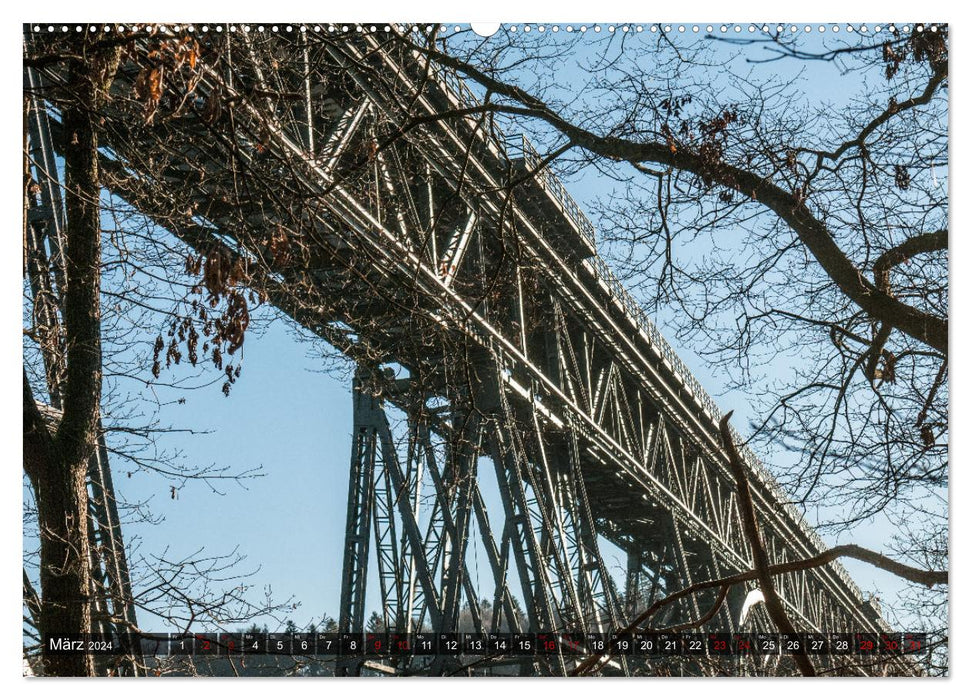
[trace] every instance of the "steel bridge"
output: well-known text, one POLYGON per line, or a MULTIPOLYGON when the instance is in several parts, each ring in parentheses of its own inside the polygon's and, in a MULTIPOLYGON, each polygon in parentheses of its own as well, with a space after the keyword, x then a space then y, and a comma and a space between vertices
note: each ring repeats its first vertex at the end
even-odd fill
MULTIPOLYGON (((430 63, 397 32, 354 32, 339 38, 307 31, 261 37, 227 29, 222 35, 199 36, 199 60, 177 62, 181 38, 157 33, 131 42, 104 115, 103 185, 203 255, 244 266, 250 283, 286 314, 354 359, 353 429, 339 626, 342 631, 363 631, 367 603, 381 611, 386 631, 454 631, 463 615, 473 631, 610 632, 654 600, 689 585, 753 567, 741 529, 735 487, 718 434, 720 411, 597 253, 594 228, 525 137, 505 138, 474 94, 452 74, 430 63), (168 70, 164 97, 147 104, 138 82, 160 65, 168 70), (601 550, 606 541, 626 553, 626 582, 614 583, 601 550), (469 556, 472 538, 485 556, 489 582, 477 586, 469 556), (480 485, 487 469, 497 485, 502 509, 489 511, 480 485), (367 592, 369 566, 377 566, 378 591, 367 592)), ((56 70, 25 70, 32 102, 29 136, 34 177, 42 186, 30 213, 35 314, 57 314, 43 302, 55 287, 63 221, 54 152, 62 138, 55 101, 45 101, 45 90, 64 78, 56 70)), ((881 632, 887 625, 838 563, 777 577, 778 589, 798 630, 881 632)), ((814 556, 826 548, 750 450, 744 452, 769 558, 780 563, 814 556)), ((109 607, 135 622, 108 468, 99 453, 91 472, 92 520, 109 607)), ((655 624, 671 625, 699 618, 715 598, 711 591, 667 609, 655 624)), ((746 588, 738 585, 704 630, 737 631, 746 588)), ((524 671, 565 674, 574 662, 557 656, 524 671)), ((773 627, 759 606, 746 624, 745 632, 773 627)), ((27 42, 42 47, 46 38, 27 29, 27 42)), ((428 672, 444 672, 448 660, 437 657, 428 672)))

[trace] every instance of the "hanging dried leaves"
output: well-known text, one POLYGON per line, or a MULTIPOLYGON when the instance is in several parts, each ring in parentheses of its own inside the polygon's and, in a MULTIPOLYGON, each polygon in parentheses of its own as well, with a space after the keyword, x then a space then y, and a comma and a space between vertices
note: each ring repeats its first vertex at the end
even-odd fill
POLYGON ((710 189, 715 182, 732 183, 725 166, 724 158, 728 131, 729 127, 739 121, 738 109, 733 105, 725 109, 714 117, 710 119, 701 121, 698 126, 702 136, 702 140, 697 152, 701 159, 699 173, 706 189, 710 189))
POLYGON ((208 300, 211 308, 215 308, 221 298, 229 295, 233 288, 247 282, 248 276, 240 259, 232 261, 218 252, 215 252, 206 257, 202 265, 202 283, 209 295, 208 300))
POLYGON ((668 125, 666 123, 662 125, 660 130, 665 139, 666 144, 672 154, 677 152, 678 149, 674 137, 673 133, 668 125))
POLYGON ((184 104, 187 97, 193 93, 199 79, 196 70, 199 54, 199 45, 192 37, 162 40, 158 47, 147 54, 148 62, 142 69, 135 81, 133 87, 135 98, 143 104, 145 125, 153 122, 166 91, 166 84, 170 82, 177 92, 182 91, 182 98, 173 100, 176 110, 184 104), (182 77, 181 82, 176 79, 182 77))
POLYGON ((159 378, 161 370, 160 359, 160 355, 165 346, 165 343, 160 333, 154 345, 154 357, 152 371, 153 375, 156 379, 159 378))
POLYGON ((925 27, 921 30, 912 33, 904 42, 899 39, 899 32, 895 31, 898 37, 883 44, 882 51, 886 79, 891 80, 898 72, 902 64, 909 59, 916 63, 928 63, 934 71, 945 70, 948 58, 947 27, 938 27, 934 30, 925 27))
POLYGON ((220 88, 217 86, 205 99, 201 113, 201 117, 205 123, 212 125, 218 122, 223 113, 223 100, 220 88))
POLYGON ((291 248, 290 239, 279 225, 274 230, 266 244, 266 252, 269 260, 275 267, 285 267, 289 265, 291 261, 291 248))
POLYGON ((909 172, 906 166, 900 165, 894 165, 895 179, 895 183, 898 188, 902 190, 906 190, 910 188, 911 178, 909 172))
POLYGON ((186 64, 191 70, 195 70, 199 54, 199 45, 193 37, 185 36, 176 41, 167 43, 166 47, 172 51, 177 69, 186 64))
POLYGON ((146 124, 150 124, 153 120, 163 94, 163 69, 161 65, 144 67, 135 81, 134 90, 136 98, 144 103, 144 116, 146 124))
POLYGON ((185 355, 193 366, 204 360, 210 360, 214 368, 225 372, 227 380, 223 387, 225 394, 242 372, 239 363, 224 366, 224 355, 233 355, 242 348, 250 321, 250 301, 255 303, 260 299, 251 291, 248 298, 244 288, 250 281, 245 267, 238 259, 234 261, 217 251, 206 256, 189 254, 185 259, 185 273, 199 279, 189 293, 203 297, 188 300, 189 312, 179 315, 167 329, 168 342, 160 334, 155 341, 152 373, 158 379, 162 368, 161 356, 165 352, 165 368, 179 364, 185 355))

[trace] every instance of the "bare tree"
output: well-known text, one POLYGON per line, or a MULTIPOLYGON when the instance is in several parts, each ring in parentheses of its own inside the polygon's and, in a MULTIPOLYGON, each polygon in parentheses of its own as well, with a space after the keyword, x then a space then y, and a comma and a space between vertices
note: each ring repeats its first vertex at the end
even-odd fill
MULTIPOLYGON (((129 206, 103 191, 105 173, 99 164, 104 108, 109 101, 112 82, 130 39, 103 41, 86 34, 42 46, 32 45, 25 65, 56 71, 55 78, 25 94, 25 115, 47 103, 58 109, 57 139, 64 163, 64 182, 42 162, 34 162, 25 135, 24 308, 24 459, 25 487, 24 620, 25 654, 37 673, 60 676, 100 674, 110 670, 87 654, 55 654, 40 642, 51 635, 93 633, 108 624, 121 633, 143 634, 126 619, 92 620, 93 608, 104 609, 108 600, 131 596, 125 602, 184 631, 201 622, 219 628, 292 609, 292 601, 277 602, 267 595, 254 599, 244 556, 237 552, 143 552, 130 541, 125 576, 130 576, 132 593, 106 589, 100 562, 113 555, 92 537, 88 477, 91 463, 111 456, 117 474, 145 471, 162 480, 165 496, 174 498, 187 483, 204 483, 218 495, 220 483, 237 483, 260 475, 259 470, 188 464, 184 454, 160 449, 159 438, 166 434, 199 432, 199 427, 177 428, 159 424, 160 390, 187 392, 221 383, 225 394, 239 375, 239 364, 223 366, 220 354, 238 352, 250 320, 232 280, 211 273, 206 285, 183 245, 164 238, 129 206), (66 205, 64 240, 45 240, 55 232, 33 227, 26 217, 43 187, 51 188, 66 205), (211 315, 204 344, 184 320, 188 315, 198 319, 203 298, 211 315), (164 368, 181 363, 183 342, 195 371, 160 376, 164 368), (163 344, 159 326, 172 342, 163 344)), ((149 505, 118 500, 115 504, 125 524, 156 522, 149 505)), ((141 673, 160 670, 157 664, 148 669, 137 654, 131 660, 141 673)))
MULTIPOLYGON (((41 546, 41 605, 39 611, 39 628, 44 634, 91 632, 90 575, 87 553, 88 544, 86 479, 88 463, 95 451, 101 387, 100 302, 100 229, 98 147, 99 129, 95 115, 108 93, 121 54, 118 49, 94 47, 88 40, 72 43, 75 55, 68 59, 68 83, 71 93, 64 105, 64 128, 69 137, 65 152, 65 194, 67 221, 63 299, 64 351, 63 416, 52 435, 37 406, 25 372, 24 377, 24 466, 36 494, 41 546)), ((46 671, 55 675, 91 675, 93 668, 90 656, 84 655, 45 656, 46 671)))

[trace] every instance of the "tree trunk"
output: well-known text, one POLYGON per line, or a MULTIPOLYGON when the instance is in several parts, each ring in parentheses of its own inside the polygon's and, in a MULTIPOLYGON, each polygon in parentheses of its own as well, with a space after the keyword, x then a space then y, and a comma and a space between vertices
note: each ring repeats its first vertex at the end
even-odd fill
MULTIPOLYGON (((87 37, 77 43, 79 58, 70 60, 63 105, 65 196, 67 225, 64 258, 63 323, 65 338, 66 369, 62 396, 63 414, 54 436, 44 425, 25 380, 25 462, 33 472, 41 540, 41 611, 39 622, 42 637, 91 633, 91 576, 89 555, 87 474, 88 464, 96 448, 102 376, 100 332, 100 254, 101 250, 98 159, 98 108, 105 97, 118 62, 118 50, 99 51, 87 37)), ((94 674, 93 658, 88 654, 54 654, 44 650, 45 673, 54 676, 86 676, 94 674)))

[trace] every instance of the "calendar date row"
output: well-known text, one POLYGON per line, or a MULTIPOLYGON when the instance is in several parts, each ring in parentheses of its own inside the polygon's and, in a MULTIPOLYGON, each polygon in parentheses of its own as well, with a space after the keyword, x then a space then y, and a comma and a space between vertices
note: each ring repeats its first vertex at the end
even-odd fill
POLYGON ((802 633, 795 634, 683 633, 489 633, 332 633, 180 633, 144 634, 122 638, 105 635, 52 635, 44 640, 52 653, 118 654, 135 652, 146 655, 283 655, 325 657, 348 656, 440 655, 471 656, 521 656, 544 655, 584 656, 598 654, 641 656, 769 655, 776 654, 824 656, 862 655, 911 655, 925 652, 928 638, 922 633, 802 633))

